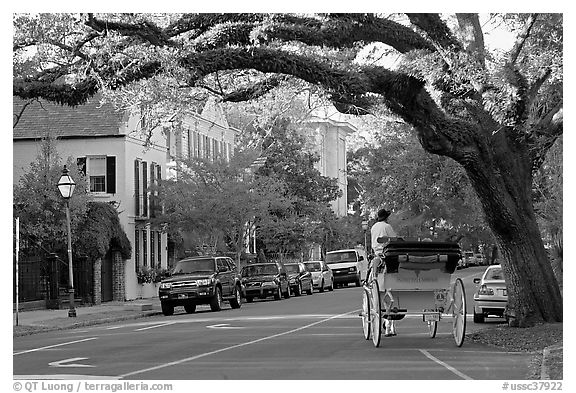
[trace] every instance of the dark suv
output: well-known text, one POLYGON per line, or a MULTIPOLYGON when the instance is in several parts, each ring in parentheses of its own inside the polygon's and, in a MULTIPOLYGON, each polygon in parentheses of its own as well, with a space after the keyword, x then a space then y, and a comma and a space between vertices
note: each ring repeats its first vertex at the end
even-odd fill
POLYGON ((242 279, 245 289, 246 301, 251 302, 255 297, 264 298, 272 296, 277 300, 290 297, 290 289, 287 274, 283 265, 278 263, 257 263, 248 265, 243 267, 241 273, 242 279))
POLYGON ((163 314, 167 316, 174 314, 174 306, 184 306, 186 313, 194 313, 198 304, 209 304, 212 311, 219 311, 222 307, 223 300, 229 300, 231 308, 240 308, 243 291, 241 280, 234 263, 231 258, 203 256, 183 259, 177 262, 169 277, 161 282, 159 290, 159 296, 163 314))

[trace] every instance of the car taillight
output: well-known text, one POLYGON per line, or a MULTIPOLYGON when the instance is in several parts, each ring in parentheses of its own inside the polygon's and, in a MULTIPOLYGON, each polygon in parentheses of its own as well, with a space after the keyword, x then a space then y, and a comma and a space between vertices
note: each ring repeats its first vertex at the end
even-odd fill
POLYGON ((494 293, 493 289, 489 288, 485 285, 483 285, 479 288, 478 293, 480 295, 494 295, 494 293))

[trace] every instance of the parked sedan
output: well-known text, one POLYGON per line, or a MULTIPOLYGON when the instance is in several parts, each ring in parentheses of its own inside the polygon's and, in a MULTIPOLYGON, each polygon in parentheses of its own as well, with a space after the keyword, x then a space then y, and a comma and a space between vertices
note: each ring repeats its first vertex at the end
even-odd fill
POLYGON ((474 295, 474 315, 473 319, 475 323, 483 323, 485 319, 488 315, 495 315, 501 317, 505 317, 505 313, 508 301, 506 284, 502 270, 501 265, 490 265, 485 271, 482 278, 475 278, 474 283, 479 284, 478 290, 474 295))
POLYGON ((324 292, 325 288, 331 291, 334 289, 334 280, 332 272, 324 261, 306 261, 304 263, 311 272, 312 276, 313 286, 321 292, 324 292))
POLYGON ((290 297, 290 290, 287 273, 283 265, 276 263, 257 263, 248 265, 243 267, 241 272, 242 282, 245 287, 245 296, 247 302, 252 302, 255 297, 263 299, 272 295, 277 300, 290 297))
POLYGON ((288 275, 290 287, 292 292, 295 296, 299 296, 305 291, 309 295, 313 295, 313 285, 312 274, 309 270, 304 263, 288 263, 284 265, 288 275))

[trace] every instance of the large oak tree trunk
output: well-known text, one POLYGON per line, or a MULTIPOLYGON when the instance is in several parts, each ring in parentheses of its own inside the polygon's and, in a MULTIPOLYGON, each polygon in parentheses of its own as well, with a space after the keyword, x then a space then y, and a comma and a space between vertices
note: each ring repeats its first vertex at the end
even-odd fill
POLYGON ((562 321, 563 316, 562 296, 549 259, 546 253, 538 226, 532 203, 532 182, 530 160, 526 159, 524 149, 519 149, 515 145, 507 144, 503 138, 494 150, 462 163, 483 207, 487 222, 494 234, 503 258, 502 266, 508 287, 510 325, 524 327, 543 320, 549 322, 562 321), (490 160, 484 160, 483 157, 490 156, 490 160))

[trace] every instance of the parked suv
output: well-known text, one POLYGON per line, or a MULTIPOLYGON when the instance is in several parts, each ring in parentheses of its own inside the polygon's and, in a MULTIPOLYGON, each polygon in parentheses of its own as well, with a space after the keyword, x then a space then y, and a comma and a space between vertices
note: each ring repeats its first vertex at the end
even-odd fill
POLYGON ((242 282, 245 288, 246 302, 252 302, 255 297, 264 298, 272 296, 277 300, 290 297, 290 288, 287 273, 283 265, 278 263, 256 263, 244 266, 241 272, 242 282))
POLYGON ((358 249, 344 249, 342 250, 331 251, 326 254, 326 263, 332 271, 334 279, 334 283, 336 287, 346 284, 353 283, 357 286, 360 286, 361 281, 360 268, 361 264, 365 261, 365 258, 358 249))
POLYGON ((243 291, 241 279, 231 258, 227 257, 220 257, 202 256, 183 259, 177 262, 169 277, 161 282, 159 290, 159 296, 163 314, 167 316, 174 314, 174 306, 184 306, 186 313, 194 313, 198 304, 209 304, 212 311, 220 311, 224 300, 228 300, 232 308, 240 308, 243 291))

